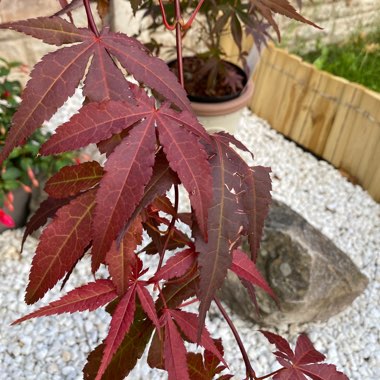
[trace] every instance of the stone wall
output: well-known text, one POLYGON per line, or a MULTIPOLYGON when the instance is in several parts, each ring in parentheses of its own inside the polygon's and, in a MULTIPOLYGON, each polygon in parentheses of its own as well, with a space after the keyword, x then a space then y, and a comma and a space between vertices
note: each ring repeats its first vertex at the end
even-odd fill
MULTIPOLYGON (((0 57, 12 61, 18 61, 27 65, 30 69, 40 60, 43 55, 56 49, 54 46, 48 45, 39 40, 23 34, 9 30, 0 30, 0 57)), ((49 16, 60 10, 61 8, 58 0, 0 0, 0 23, 10 22, 22 19, 33 18, 43 16, 49 16)), ((87 22, 83 10, 74 11, 73 17, 77 24, 81 26, 85 26, 87 22)), ((21 72, 14 75, 24 83, 29 78, 26 73, 21 72)))
MULTIPOLYGON (((0 57, 4 58, 10 61, 19 61, 31 67, 45 54, 55 49, 51 47, 31 37, 9 30, 0 30, 0 57)), ((2 0, 0 3, 0 22, 3 23, 27 18, 50 15, 59 10, 59 2, 55 0, 40 0, 30 1, 2 0)), ((20 73, 20 78, 24 83, 27 78, 26 74, 20 73)))
POLYGON ((324 44, 339 42, 343 40, 356 31, 367 32, 372 30, 380 25, 380 0, 303 0, 303 6, 301 14, 323 28, 323 31, 282 17, 277 19, 280 23, 282 34, 282 46, 292 49, 296 47, 305 51, 309 51, 313 49, 318 41, 324 44))

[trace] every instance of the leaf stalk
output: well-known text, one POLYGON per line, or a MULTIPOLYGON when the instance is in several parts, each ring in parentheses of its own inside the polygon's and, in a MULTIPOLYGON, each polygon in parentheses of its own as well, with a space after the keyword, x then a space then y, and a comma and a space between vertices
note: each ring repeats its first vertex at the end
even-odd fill
POLYGON ((90 4, 90 0, 83 0, 84 5, 87 17, 88 23, 88 25, 92 32, 98 37, 100 36, 100 34, 96 25, 91 8, 90 4))
POLYGON ((242 355, 244 363, 245 363, 247 379, 259 380, 256 376, 255 372, 252 367, 245 348, 238 332, 235 326, 224 308, 220 301, 217 297, 214 297, 214 301, 230 328, 236 340, 242 355))

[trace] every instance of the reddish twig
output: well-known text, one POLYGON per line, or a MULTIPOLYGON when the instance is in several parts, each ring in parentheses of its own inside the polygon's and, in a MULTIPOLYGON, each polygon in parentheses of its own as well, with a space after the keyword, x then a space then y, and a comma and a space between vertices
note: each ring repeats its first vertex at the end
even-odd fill
POLYGON ((178 74, 178 78, 180 83, 184 88, 183 60, 182 57, 182 29, 183 21, 181 13, 180 2, 180 0, 175 0, 175 7, 176 29, 176 44, 177 54, 178 74))
POLYGON ((260 377, 259 377, 255 380, 263 380, 270 377, 275 375, 285 369, 283 368, 281 368, 267 375, 260 377))
POLYGON ((89 0, 83 0, 88 21, 88 25, 89 27, 96 36, 97 38, 100 35, 94 19, 91 8, 89 0))
POLYGON ((242 355, 244 363, 245 363, 247 378, 257 380, 257 378, 253 369, 250 363, 247 352, 246 351, 242 341, 237 330, 229 316, 220 301, 217 297, 214 297, 214 300, 218 308, 225 319, 231 330, 236 340, 242 355))
POLYGON ((169 24, 167 20, 166 15, 165 9, 163 4, 163 0, 159 0, 159 2, 161 13, 163 18, 163 22, 165 26, 167 29, 172 31, 176 29, 176 22, 172 25, 169 24))
POLYGON ((197 6, 187 22, 183 25, 183 29, 186 30, 190 28, 194 20, 202 5, 204 1, 205 0, 200 0, 197 6))

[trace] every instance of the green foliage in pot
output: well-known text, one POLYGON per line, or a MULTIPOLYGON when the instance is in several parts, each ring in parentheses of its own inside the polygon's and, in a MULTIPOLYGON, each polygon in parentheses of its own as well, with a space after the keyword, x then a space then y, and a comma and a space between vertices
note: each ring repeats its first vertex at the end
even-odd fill
MULTIPOLYGON (((14 226, 12 219, 1 209, 5 208, 12 212, 15 206, 13 203, 13 191, 20 188, 27 192, 31 192, 33 187, 39 187, 39 178, 47 178, 59 170, 63 167, 74 163, 77 155, 73 153, 65 153, 54 156, 39 156, 38 152, 42 144, 52 135, 39 129, 26 141, 25 145, 15 148, 9 156, 2 164, 0 178, 0 223, 10 227, 14 226)), ((11 120, 13 116, 18 108, 20 101, 20 95, 22 90, 21 83, 17 80, 11 80, 10 75, 14 69, 21 68, 21 64, 17 62, 8 62, 0 57, 0 148, 4 145, 6 136, 11 125, 11 120)))

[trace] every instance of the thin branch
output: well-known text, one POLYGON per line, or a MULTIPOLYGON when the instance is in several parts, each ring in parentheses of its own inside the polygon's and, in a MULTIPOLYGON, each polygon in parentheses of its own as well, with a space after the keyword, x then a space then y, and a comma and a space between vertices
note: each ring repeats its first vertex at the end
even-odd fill
POLYGON ((225 319, 231 330, 236 340, 242 355, 245 364, 247 377, 250 379, 257 380, 257 378, 253 369, 250 363, 247 353, 240 337, 237 330, 229 316, 218 298, 214 296, 214 300, 218 308, 225 319))
POLYGON ((200 0, 197 6, 187 22, 184 24, 183 29, 186 30, 190 28, 193 22, 201 7, 204 1, 205 0, 200 0))
POLYGON ((182 29, 183 21, 181 13, 180 2, 180 0, 175 0, 175 8, 176 30, 176 44, 177 56, 178 72, 178 76, 180 84, 184 87, 183 61, 182 54, 182 29))
POLYGON ((263 380, 270 377, 275 375, 285 369, 283 368, 281 368, 271 373, 261 377, 259 377, 255 380, 263 380))
POLYGON ((169 24, 167 20, 166 15, 165 8, 163 4, 163 0, 159 0, 159 3, 161 12, 163 19, 164 26, 169 30, 172 31, 176 29, 176 22, 172 25, 169 24))
POLYGON ((90 0, 83 0, 88 21, 88 26, 96 36, 97 37, 101 36, 100 35, 94 19, 90 4, 90 0))

